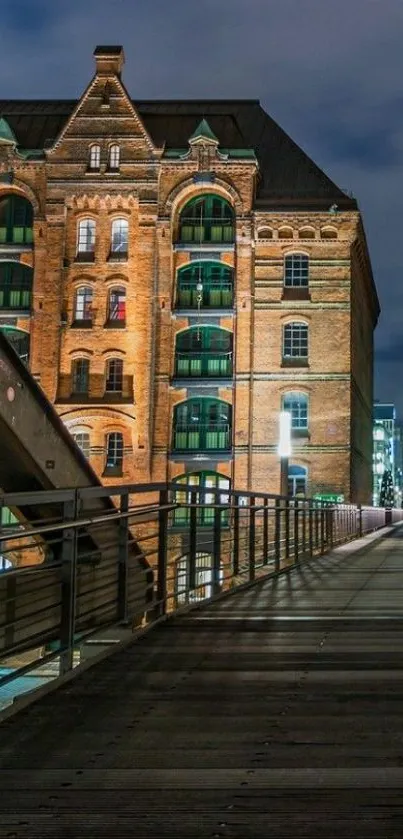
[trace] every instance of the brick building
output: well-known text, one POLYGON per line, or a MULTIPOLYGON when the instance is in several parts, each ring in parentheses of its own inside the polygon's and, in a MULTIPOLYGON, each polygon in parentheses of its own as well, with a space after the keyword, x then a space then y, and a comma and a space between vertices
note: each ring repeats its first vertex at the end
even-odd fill
POLYGON ((289 483, 293 491, 344 493, 346 500, 371 501, 373 332, 379 309, 358 203, 335 185, 254 101, 132 101, 122 82, 123 48, 99 46, 95 51, 95 74, 79 101, 0 101, 0 327, 5 330, 105 483, 181 480, 198 483, 278 492, 280 479, 277 447, 279 410, 283 407, 292 412, 293 446, 289 483))

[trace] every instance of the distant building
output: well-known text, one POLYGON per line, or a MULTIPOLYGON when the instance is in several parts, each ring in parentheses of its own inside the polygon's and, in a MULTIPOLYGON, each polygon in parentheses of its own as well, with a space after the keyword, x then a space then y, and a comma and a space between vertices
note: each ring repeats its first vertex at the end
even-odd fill
POLYGON ((385 471, 391 471, 393 483, 395 487, 395 443, 396 421, 396 413, 395 406, 391 403, 375 403, 373 417, 374 422, 373 429, 373 503, 376 507, 379 503, 382 478, 385 471))

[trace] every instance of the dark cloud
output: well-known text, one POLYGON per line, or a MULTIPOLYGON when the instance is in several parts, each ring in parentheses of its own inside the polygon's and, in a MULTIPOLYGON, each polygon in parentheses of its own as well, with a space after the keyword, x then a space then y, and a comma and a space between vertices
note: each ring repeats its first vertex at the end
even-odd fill
POLYGON ((264 107, 340 186, 356 194, 362 210, 382 309, 376 340, 378 355, 377 396, 395 402, 403 415, 401 325, 403 306, 401 254, 403 207, 401 162, 403 158, 403 54, 400 41, 403 28, 403 4, 401 0, 338 0, 337 4, 319 0, 201 0, 197 4, 184 0, 101 0, 3 0, 0 39, 0 97, 78 97, 93 73, 92 50, 97 43, 123 43, 126 55, 125 82, 133 98, 259 97, 264 107))

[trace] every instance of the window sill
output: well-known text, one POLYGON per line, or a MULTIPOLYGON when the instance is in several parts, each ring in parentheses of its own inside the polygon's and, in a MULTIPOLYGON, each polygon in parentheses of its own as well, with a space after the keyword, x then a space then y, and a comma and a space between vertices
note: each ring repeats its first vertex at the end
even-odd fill
POLYGON ((128 252, 123 252, 121 253, 110 253, 107 260, 109 262, 126 262, 128 259, 128 252))
POLYGON ((100 174, 101 168, 99 167, 88 167, 86 170, 85 174, 88 175, 96 174, 100 174))
POLYGON ((121 330, 126 328, 126 321, 118 321, 111 320, 105 322, 104 327, 106 329, 119 329, 121 330))
POLYGON ((74 320, 71 324, 71 328, 74 329, 91 329, 93 325, 93 324, 92 320, 74 320))
POLYGON ((283 358, 281 364, 281 368, 289 368, 296 367, 300 368, 304 367, 305 368, 309 368, 309 364, 308 359, 295 357, 296 358, 283 358))
POLYGON ((105 171, 106 175, 107 174, 117 175, 120 174, 120 169, 118 168, 107 168, 105 171))
POLYGON ((92 252, 82 252, 76 254, 74 260, 77 263, 94 263, 95 261, 95 254, 92 252))
POLYGON ((294 440, 304 440, 309 441, 311 436, 309 430, 310 429, 292 429, 291 432, 291 438, 294 440))
POLYGON ((283 287, 282 300, 304 300, 311 301, 311 296, 308 287, 283 287))
POLYGON ((118 466, 114 467, 110 466, 112 467, 106 467, 102 473, 102 477, 122 477, 123 473, 123 468, 118 466))

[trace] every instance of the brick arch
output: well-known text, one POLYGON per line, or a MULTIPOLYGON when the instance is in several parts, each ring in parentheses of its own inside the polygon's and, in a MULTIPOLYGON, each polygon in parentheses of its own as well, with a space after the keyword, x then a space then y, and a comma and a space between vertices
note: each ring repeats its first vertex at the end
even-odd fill
POLYGON ((1 186, 0 197, 11 193, 27 199, 32 205, 34 214, 34 218, 38 218, 43 219, 44 217, 40 209, 39 201, 34 191, 29 185, 17 178, 13 178, 12 184, 5 184, 1 186))
POLYGON ((136 421, 135 417, 124 412, 117 408, 116 409, 109 407, 97 406, 97 412, 95 415, 93 407, 85 408, 73 408, 59 414, 60 418, 65 422, 70 420, 65 419, 68 417, 74 419, 77 414, 77 420, 98 422, 106 419, 110 419, 115 422, 119 422, 126 423, 133 426, 136 421))
POLYGON ((238 191, 232 185, 220 178, 216 178, 212 183, 200 184, 194 182, 193 177, 190 177, 181 182, 174 187, 168 195, 162 208, 165 215, 177 215, 189 200, 199 195, 213 192, 227 200, 231 203, 237 215, 242 215, 243 211, 243 206, 241 197, 238 191))

